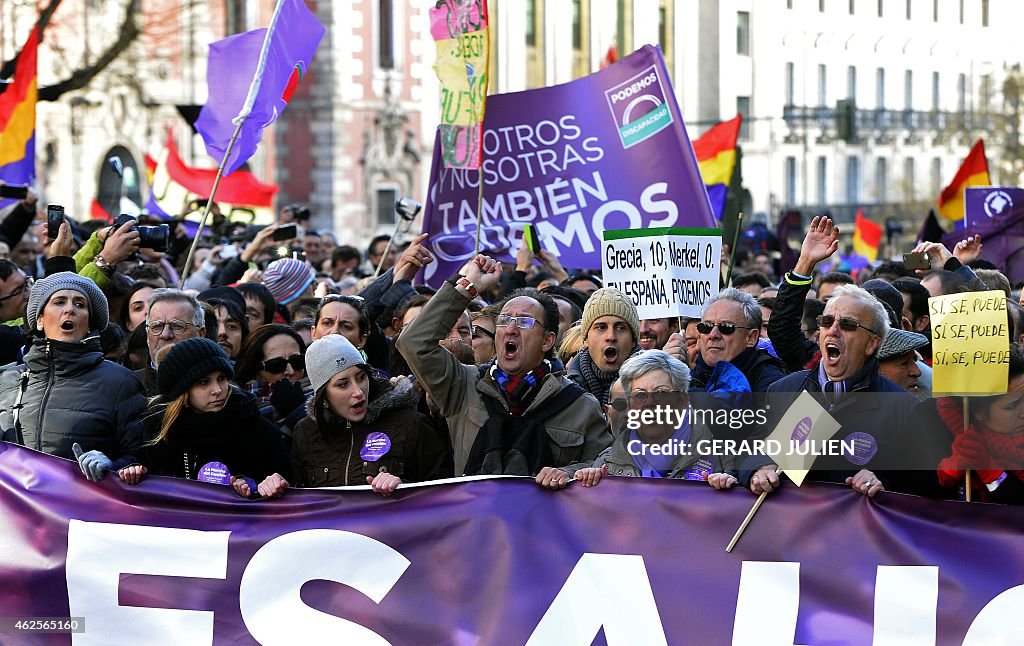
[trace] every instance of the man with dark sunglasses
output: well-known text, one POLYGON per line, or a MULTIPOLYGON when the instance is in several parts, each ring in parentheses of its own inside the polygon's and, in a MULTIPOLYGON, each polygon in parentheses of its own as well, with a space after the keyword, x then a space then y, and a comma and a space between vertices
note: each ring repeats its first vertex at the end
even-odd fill
POLYGON ((699 351, 696 357, 691 380, 691 390, 703 390, 711 382, 715 367, 721 361, 731 362, 746 378, 752 392, 765 392, 771 384, 786 375, 785 365, 766 351, 757 347, 762 321, 762 311, 757 301, 749 294, 734 288, 727 288, 708 301, 702 316, 696 324, 699 351))
MULTIPOLYGON (((473 298, 499 284, 502 265, 489 257, 477 255, 454 285, 447 282, 397 338, 397 347, 418 380, 446 418, 450 432, 456 474, 507 474, 536 476, 542 469, 580 463, 588 466, 612 440, 597 400, 559 372, 552 369, 550 359, 558 328, 558 308, 550 296, 532 289, 516 292, 503 303, 495 319, 496 361, 481 367, 463 365, 438 342, 446 338, 473 298)), ((549 482, 567 482, 567 473, 551 468, 546 477, 549 482)))

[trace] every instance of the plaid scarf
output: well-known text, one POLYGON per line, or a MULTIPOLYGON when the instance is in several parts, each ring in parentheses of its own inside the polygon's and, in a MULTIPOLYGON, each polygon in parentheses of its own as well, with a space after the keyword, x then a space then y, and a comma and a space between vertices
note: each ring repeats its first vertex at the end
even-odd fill
POLYGON ((544 379, 550 372, 550 365, 546 360, 524 375, 510 375, 498 367, 496 362, 491 366, 490 374, 504 396, 508 404, 510 413, 514 415, 522 415, 536 396, 544 379))

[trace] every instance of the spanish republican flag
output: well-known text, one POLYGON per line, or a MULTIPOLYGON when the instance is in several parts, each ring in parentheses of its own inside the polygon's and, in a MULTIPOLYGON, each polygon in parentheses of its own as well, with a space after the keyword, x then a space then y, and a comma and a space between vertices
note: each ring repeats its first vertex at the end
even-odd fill
POLYGON ((33 28, 18 58, 15 73, 12 80, 0 96, 0 179, 7 183, 20 185, 29 183, 34 179, 35 151, 35 128, 37 93, 37 60, 38 28, 33 28))
POLYGON ((990 186, 991 184, 984 148, 983 140, 979 138, 968 154, 951 183, 941 192, 938 202, 938 211, 941 216, 951 221, 962 221, 965 215, 964 192, 966 188, 977 186, 990 186))
POLYGON ((715 217, 720 221, 723 214, 728 187, 731 181, 736 159, 736 148, 742 115, 738 115, 732 119, 715 125, 699 138, 693 141, 693 148, 715 217))
POLYGON ((856 215, 855 226, 853 236, 853 245, 854 253, 861 256, 870 262, 874 262, 877 258, 882 235, 882 227, 878 224, 868 219, 863 216, 863 209, 859 209, 856 215))

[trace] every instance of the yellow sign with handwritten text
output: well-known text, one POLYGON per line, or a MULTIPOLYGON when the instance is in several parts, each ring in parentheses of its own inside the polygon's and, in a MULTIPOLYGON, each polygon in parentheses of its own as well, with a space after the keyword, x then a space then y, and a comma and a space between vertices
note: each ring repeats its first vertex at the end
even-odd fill
POLYGON ((1005 293, 1000 291, 987 291, 952 294, 928 299, 932 334, 933 395, 977 395, 1006 393, 1008 376, 1010 334, 1005 293))

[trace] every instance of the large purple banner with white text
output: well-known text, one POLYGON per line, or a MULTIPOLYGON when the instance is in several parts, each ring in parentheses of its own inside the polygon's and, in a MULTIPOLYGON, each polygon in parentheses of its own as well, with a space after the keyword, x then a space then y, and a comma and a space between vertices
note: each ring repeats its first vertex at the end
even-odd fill
MULTIPOLYGON (((567 84, 489 97, 484 125, 482 170, 484 181, 480 251, 504 261, 514 261, 527 223, 536 224, 544 247, 558 256, 564 267, 599 269, 602 234, 605 229, 664 227, 713 227, 717 226, 660 50, 647 45, 608 68, 567 84)), ((422 280, 436 286, 454 274, 475 252, 480 171, 444 168, 440 145, 436 141, 423 229, 431 234, 428 244, 438 261, 427 267, 422 280)))
MULTIPOLYGON (((74 644, 290 644, 313 643, 432 644, 901 644, 1019 644, 1024 625, 1024 512, 1018 508, 936 501, 886 493, 870 500, 843 487, 826 485, 786 486, 766 501, 732 554, 723 550, 755 499, 747 490, 715 491, 699 482, 608 479, 595 488, 547 492, 526 479, 492 479, 400 489, 388 499, 367 491, 291 490, 280 500, 249 502, 225 487, 159 477, 131 487, 110 476, 97 485, 84 480, 74 463, 0 443, 0 617, 81 617, 85 631, 74 635, 74 644)), ((71 643, 72 635, 30 635, 3 628, 0 643, 71 643)))

